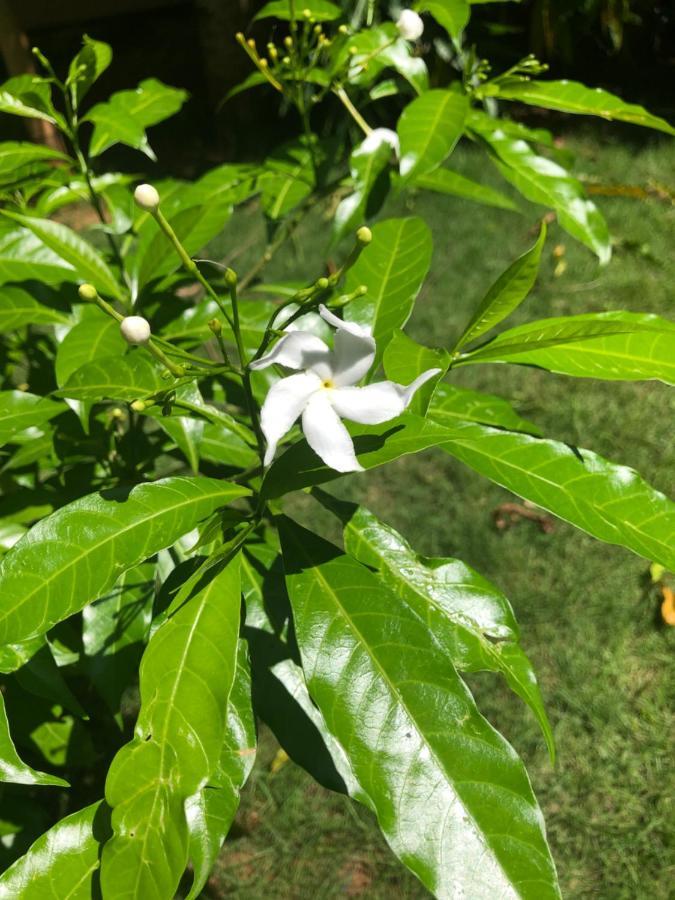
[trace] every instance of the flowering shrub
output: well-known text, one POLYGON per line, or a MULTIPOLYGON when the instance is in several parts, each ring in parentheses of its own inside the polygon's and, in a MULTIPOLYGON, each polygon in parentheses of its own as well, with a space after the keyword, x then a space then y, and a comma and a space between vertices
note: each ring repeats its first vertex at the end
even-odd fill
POLYGON ((420 218, 375 218, 392 194, 421 189, 514 209, 512 199, 443 165, 461 136, 475 141, 523 198, 554 210, 560 225, 607 263, 611 244, 602 215, 564 165, 550 134, 499 116, 501 100, 618 119, 672 133, 668 123, 601 90, 538 79, 542 68, 530 57, 496 78, 461 38, 470 12, 465 0, 422 2, 392 22, 364 22, 324 0, 297 11, 293 0, 273 0, 256 17, 284 22, 263 57, 252 39, 237 38, 257 68, 237 91, 267 86, 298 113, 301 132, 260 164, 223 164, 190 183, 169 180, 137 185, 131 176, 103 170, 98 158, 119 142, 154 158, 146 129, 180 110, 186 94, 152 79, 90 107, 86 92, 111 62, 111 47, 87 38, 63 79, 38 52, 45 75, 13 77, 0 88, 0 112, 48 120, 63 134, 69 153, 17 141, 0 144, 0 307, 4 376, 0 400, 4 499, 0 575, 0 760, 6 845, 17 859, 0 877, 0 897, 172 898, 190 865, 189 899, 199 896, 231 824, 256 752, 256 716, 268 724, 287 753, 325 785, 370 807, 393 851, 437 897, 559 897, 559 890, 539 808, 517 751, 481 716, 462 675, 478 671, 498 672, 534 714, 553 758, 553 738, 534 671, 523 649, 512 607, 501 591, 458 559, 426 559, 366 508, 339 500, 324 488, 341 473, 365 470, 434 447, 590 534, 674 569, 675 512, 671 503, 630 469, 543 436, 505 400, 456 387, 451 374, 460 366, 496 363, 537 366, 573 377, 674 381, 675 324, 656 316, 618 311, 538 320, 491 334, 524 300, 536 279, 547 230, 492 285, 460 336, 439 335, 439 348, 419 346, 403 331, 429 267, 433 242, 420 218), (312 206, 330 208, 336 264, 298 284, 264 284, 264 268, 312 206), (248 274, 195 256, 241 205, 256 197, 268 219, 270 240, 248 274), (340 548, 293 519, 285 498, 299 490, 334 515, 344 534, 340 548), (429 88, 424 28, 435 19, 437 47, 458 73, 450 86, 429 88), (84 235, 63 224, 63 210, 84 200, 100 221, 84 235), (329 104, 330 133, 315 133, 316 109, 329 104), (200 295, 186 303, 184 287, 198 283, 200 295))

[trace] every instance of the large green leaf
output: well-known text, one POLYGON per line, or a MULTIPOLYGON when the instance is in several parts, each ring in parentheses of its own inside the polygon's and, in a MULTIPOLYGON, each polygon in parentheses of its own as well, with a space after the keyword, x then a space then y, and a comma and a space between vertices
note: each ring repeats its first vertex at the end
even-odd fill
POLYGON ((474 110, 468 121, 469 129, 480 137, 490 149, 492 158, 504 178, 511 183, 530 201, 555 209, 560 226, 595 252, 601 263, 607 263, 611 255, 609 234, 605 220, 593 202, 588 199, 580 182, 556 162, 535 152, 526 141, 509 136, 501 127, 500 121, 474 110))
POLYGON ((0 113, 6 113, 31 118, 38 118, 53 123, 60 119, 53 106, 51 98, 51 84, 49 79, 29 74, 24 74, 11 78, 0 85, 0 113))
POLYGON ((450 153, 463 133, 466 117, 469 110, 469 102, 467 96, 455 91, 435 89, 424 93, 407 105, 398 122, 397 129, 400 141, 400 175, 407 180, 426 174, 441 164, 450 153))
POLYGON ((538 273, 541 256, 546 237, 546 224, 542 223, 538 239, 533 246, 512 263, 499 277, 486 294, 456 344, 453 351, 458 352, 464 345, 473 341, 490 330, 513 312, 528 295, 534 285, 538 273))
POLYGON ((239 804, 240 791, 248 778, 255 760, 256 742, 256 727, 251 698, 251 676, 246 642, 242 640, 239 644, 237 659, 237 670, 228 701, 225 735, 218 765, 215 774, 208 785, 188 799, 185 807, 190 835, 189 854, 194 872, 193 882, 185 900, 196 900, 206 883, 231 826, 239 804))
POLYGON ((350 171, 353 182, 353 192, 342 200, 336 210, 334 220, 334 237, 338 239, 350 231, 354 231, 376 212, 382 200, 381 193, 376 188, 381 177, 385 174, 393 152, 391 146, 385 141, 374 147, 368 144, 367 139, 352 151, 350 158, 350 171), (369 209, 375 196, 376 205, 374 210, 369 209))
MULTIPOLYGON (((301 19, 304 15, 306 9, 316 21, 330 21, 342 17, 342 12, 338 6, 326 0, 303 0, 302 5, 296 7, 296 18, 301 19)), ((272 17, 287 21, 291 19, 291 7, 288 0, 270 0, 256 15, 253 21, 272 17)))
POLYGON ((159 123, 178 112, 189 95, 186 91, 168 86, 153 77, 142 81, 135 90, 128 90, 115 93, 107 102, 97 104, 87 114, 84 119, 95 124, 89 148, 89 156, 97 156, 116 143, 122 143, 139 150, 154 161, 155 157, 147 139, 146 128, 159 123))
POLYGON ((669 384, 675 384, 675 323, 654 315, 623 312, 609 312, 547 319, 531 322, 502 333, 481 347, 469 353, 456 363, 507 362, 534 365, 562 374, 611 380, 660 380, 669 384))
POLYGON ((373 240, 361 253, 355 264, 347 271, 346 290, 350 292, 364 284, 368 289, 367 293, 348 304, 344 313, 346 319, 371 327, 377 346, 377 351, 373 371, 381 359, 385 348, 395 329, 403 327, 410 315, 417 295, 425 279, 431 262, 432 240, 429 228, 421 218, 390 219, 377 223, 372 230, 373 240))
POLYGON ((34 842, 28 851, 0 876, 0 900, 44 900, 48 897, 72 900, 91 900, 98 890, 97 873, 99 866, 100 847, 109 832, 108 813, 104 803, 99 802, 86 807, 63 818, 34 842))
POLYGON ((16 286, 2 286, 0 290, 0 331, 6 332, 30 325, 55 324, 63 324, 69 321, 63 313, 39 303, 24 289, 16 286))
POLYGON ((128 401, 145 397, 159 390, 167 390, 171 383, 163 380, 158 367, 145 352, 136 350, 123 357, 115 356, 104 357, 85 364, 79 368, 69 377, 64 386, 57 394, 74 400, 101 401, 105 399, 128 401))
POLYGON ((0 446, 9 442, 15 435, 29 427, 41 425, 68 409, 62 404, 31 393, 14 390, 9 391, 0 391, 0 446))
POLYGON ((342 747, 392 849, 438 898, 498 895, 537 900, 561 896, 544 832, 543 821, 524 767, 511 746, 480 716, 472 697, 425 623, 369 569, 286 518, 281 523, 283 555, 298 644, 312 697, 325 717, 328 728, 342 747))
POLYGON ((418 0, 415 7, 419 12, 429 12, 447 32, 451 38, 458 38, 470 18, 470 8, 468 0, 418 0))
POLYGON ((67 226, 53 221, 11 212, 4 210, 3 214, 32 232, 46 248, 52 251, 66 263, 73 268, 77 275, 77 280, 91 282, 103 293, 118 299, 122 298, 122 291, 114 275, 103 258, 94 247, 67 226))
POLYGON ((387 378, 401 384, 408 384, 424 371, 435 368, 440 370, 438 375, 427 382, 416 392, 408 408, 419 415, 425 414, 439 380, 447 370, 450 362, 450 356, 446 350, 428 348, 415 342, 398 328, 394 333, 384 352, 383 363, 387 378))
POLYGON ((119 356, 119 363, 127 345, 121 336, 118 322, 94 309, 92 315, 88 315, 70 329, 59 345, 55 361, 55 373, 58 385, 62 388, 74 373, 83 366, 98 359, 119 356))
POLYGON ((71 503, 39 522, 15 546, 0 562, 0 643, 17 643, 48 630, 53 625, 105 594, 123 572, 171 544, 218 508, 249 493, 247 489, 215 479, 203 478, 171 477, 151 483, 138 485, 129 490, 120 489, 91 494, 71 503))
POLYGON ((282 146, 266 159, 263 167, 264 171, 260 179, 262 190, 262 205, 265 212, 269 217, 275 220, 282 217, 292 210, 308 197, 314 187, 315 175, 312 163, 312 153, 303 141, 294 141, 282 146))
POLYGON ((7 141, 0 143, 0 176, 10 173, 29 163, 57 160, 62 161, 69 161, 70 157, 52 148, 43 145, 27 142, 7 141))
POLYGON ((61 778, 37 771, 22 761, 17 752, 10 734, 4 699, 0 691, 0 782, 29 785, 51 785, 68 787, 68 783, 61 778))
POLYGON ((482 96, 493 96, 568 113, 597 116, 610 120, 622 121, 655 129, 675 136, 675 129, 665 120, 650 113, 640 105, 629 103, 607 91, 597 88, 590 88, 578 82, 565 80, 555 81, 539 81, 535 80, 515 81, 508 80, 503 83, 495 82, 487 84, 479 89, 482 96))
POLYGON ((109 66, 112 60, 112 48, 107 43, 93 39, 84 34, 83 41, 83 46, 70 63, 66 84, 69 88, 74 99, 76 108, 91 86, 103 73, 109 66))
POLYGON ((106 782, 106 799, 112 809, 113 838, 105 845, 102 858, 101 884, 103 896, 164 900, 174 895, 188 859, 189 835, 184 803, 206 785, 217 770, 226 734, 228 702, 236 670, 241 594, 238 556, 226 564, 213 566, 204 577, 198 570, 176 596, 168 617, 151 639, 144 654, 140 671, 141 708, 133 740, 119 751, 110 767, 106 782))
POLYGON ((386 68, 392 68, 397 72, 420 94, 428 90, 428 71, 423 59, 417 54, 415 46, 399 36, 397 28, 393 22, 387 22, 362 30, 349 38, 334 61, 334 72, 339 72, 343 67, 347 67, 349 83, 360 86, 371 85, 386 68))
POLYGON ((53 284, 61 282, 77 282, 82 280, 75 268, 51 249, 29 229, 12 224, 9 219, 0 219, 0 283, 37 279, 46 284, 53 284))
POLYGON ((544 735, 553 762, 555 757, 554 741, 535 674, 530 661, 518 643, 518 627, 509 601, 501 591, 460 560, 447 558, 426 558, 414 552, 406 540, 390 526, 380 521, 366 508, 343 502, 317 490, 317 498, 340 517, 344 525, 344 544, 346 552, 365 565, 378 571, 384 583, 408 604, 426 625, 459 672, 493 671, 501 673, 513 691, 525 701, 535 715, 544 735))
POLYGON ((472 421, 512 431, 520 431, 537 436, 541 435, 540 428, 519 415, 507 400, 495 395, 487 394, 441 382, 436 388, 429 407, 429 415, 434 421, 452 426, 458 421, 472 421))
POLYGON ((470 200, 486 205, 507 210, 517 211, 518 207, 507 195, 489 186, 481 184, 447 168, 439 168, 415 179, 415 187, 421 188, 470 200))

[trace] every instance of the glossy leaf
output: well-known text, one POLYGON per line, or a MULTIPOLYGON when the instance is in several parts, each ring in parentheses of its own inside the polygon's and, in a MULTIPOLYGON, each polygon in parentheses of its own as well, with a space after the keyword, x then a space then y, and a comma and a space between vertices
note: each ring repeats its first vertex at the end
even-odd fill
POLYGON ((185 807, 190 834, 189 853, 194 873, 193 883, 185 900, 196 900, 206 883, 234 819, 239 803, 240 791, 249 776, 255 760, 256 742, 256 725, 251 700, 251 678, 246 641, 239 641, 236 673, 228 702, 225 734, 218 766, 210 784, 188 799, 185 807))
POLYGON ((108 812, 104 804, 99 801, 63 818, 33 843, 29 850, 0 876, 0 900, 43 900, 47 897, 69 898, 69 900, 91 900, 98 888, 98 875, 100 846, 109 833, 108 812))
POLYGON ((338 239, 351 231, 355 231, 361 225, 376 211, 382 199, 377 188, 380 178, 385 174, 392 155, 392 148, 384 141, 375 150, 364 149, 365 141, 352 151, 350 158, 350 170, 354 188, 353 193, 344 198, 337 207, 334 219, 334 238, 338 239), (375 209, 371 211, 373 195, 375 199, 375 209))
POLYGON ((458 38, 470 18, 470 8, 468 0, 420 0, 414 6, 420 12, 428 12, 447 32, 451 38, 458 38))
POLYGON ((0 176, 10 173, 29 163, 58 160, 59 161, 70 161, 69 157, 63 153, 46 146, 29 142, 5 141, 0 144, 0 176))
POLYGON ((469 102, 466 96, 454 91, 435 89, 424 93, 407 105, 398 122, 397 129, 400 141, 400 173, 407 181, 430 172, 442 163, 450 153, 463 133, 465 120, 469 109, 469 102))
POLYGON ((17 643, 43 632, 106 593, 121 574, 175 541, 218 508, 248 493, 247 489, 220 480, 204 478, 171 477, 151 483, 138 485, 129 490, 120 489, 91 494, 66 505, 34 526, 3 559, 0 565, 0 643, 17 643))
POLYGON ((421 387, 415 394, 408 408, 419 415, 425 414, 439 380, 447 370, 450 362, 450 355, 443 349, 431 349, 418 344, 400 330, 395 331, 384 353, 383 364, 387 378, 400 384, 408 384, 424 371, 433 368, 440 369, 439 374, 421 387))
POLYGON ((23 117, 42 119, 55 124, 58 117, 54 110, 51 98, 51 85, 49 79, 29 74, 23 74, 11 78, 0 85, 0 113, 6 113, 23 117))
POLYGON ((0 446, 6 444, 18 433, 32 426, 41 425, 68 409, 62 403, 54 402, 48 398, 26 392, 14 390, 12 391, 0 391, 0 446))
POLYGON ((325 717, 329 730, 343 747, 391 848, 438 898, 496 894, 541 900, 560 896, 540 813, 522 763, 507 742, 481 717, 470 694, 430 632, 408 605, 382 584, 370 570, 286 518, 280 522, 284 563, 298 642, 311 695, 325 717))
POLYGON ((112 809, 113 838, 103 848, 101 882, 103 896, 125 896, 142 900, 173 898, 187 861, 189 836, 184 802, 207 784, 217 769, 226 733, 227 706, 236 670, 241 595, 238 556, 225 565, 214 566, 204 577, 198 570, 176 597, 168 617, 152 637, 143 656, 140 673, 141 708, 133 740, 119 751, 110 767, 106 782, 106 799, 112 809))
POLYGON ((562 374, 611 380, 658 380, 675 385, 675 323, 654 315, 623 312, 611 312, 552 318, 535 321, 506 331, 460 360, 457 364, 480 362, 508 362, 538 366, 562 374))
POLYGON ((0 691, 0 782, 29 785, 52 785, 68 787, 68 783, 61 778, 37 771, 22 761, 17 752, 10 734, 3 695, 0 691))
POLYGON ((43 241, 27 228, 17 226, 8 219, 0 218, 0 283, 37 279, 46 284, 55 284, 61 282, 79 282, 81 278, 73 266, 47 246, 43 241))
POLYGON ((517 211, 518 207, 509 197, 493 188, 474 181, 446 168, 439 168, 431 172, 415 178, 415 187, 474 201, 481 204, 503 209, 517 211))
MULTIPOLYGON (((155 415, 160 426, 169 436, 186 458, 193 473, 197 474, 199 470, 200 449, 205 425, 204 419, 188 415, 180 415, 180 407, 174 406, 171 415, 164 415, 158 407, 151 407, 149 411, 155 415)), ((176 400, 203 406, 204 402, 198 387, 193 383, 184 385, 176 391, 176 400)))
POLYGON ((512 100, 536 106, 568 113, 598 116, 608 120, 622 121, 651 128, 675 136, 675 129, 665 120, 650 113, 640 105, 628 103, 615 95, 600 88, 590 88, 578 82, 566 80, 554 81, 539 81, 535 80, 515 81, 508 80, 502 84, 496 83, 489 83, 480 89, 481 94, 507 100, 512 100))
POLYGON ((163 380, 159 369, 152 359, 143 351, 136 350, 123 357, 114 356, 104 357, 88 363, 78 369, 69 377, 64 386, 57 394, 74 400, 99 401, 106 399, 122 401, 129 401, 145 397, 159 390, 167 390, 170 386, 170 382, 163 380))
POLYGON ((374 25, 350 37, 335 61, 335 68, 339 71, 343 65, 347 67, 349 84, 364 86, 372 84, 386 68, 392 68, 406 80, 418 94, 428 90, 428 71, 423 59, 416 54, 414 45, 399 36, 397 28, 393 22, 387 22, 380 25, 374 25))
POLYGON ((308 147, 300 142, 292 142, 281 147, 265 160, 264 173, 261 177, 260 182, 262 189, 262 205, 265 212, 271 219, 279 219, 292 210, 308 197, 314 187, 315 179, 312 163, 312 155, 308 147))
POLYGON ((83 46, 70 63, 66 84, 69 88, 77 106, 93 84, 109 66, 112 60, 112 49, 107 43, 93 39, 84 34, 83 41, 83 46))
POLYGON ((83 366, 97 359, 117 356, 121 358, 127 347, 120 333, 119 324, 113 319, 95 310, 93 315, 87 316, 71 328, 59 345, 55 361, 55 371, 57 382, 61 388, 66 384, 71 375, 83 366))
POLYGON ((504 178, 511 183, 530 201, 555 209, 561 227, 590 248, 603 264, 608 262, 611 255, 610 238, 605 220, 593 202, 588 199, 580 182, 553 160, 537 154, 524 140, 511 138, 501 130, 499 121, 474 111, 468 122, 470 129, 485 141, 492 153, 493 160, 504 178))
POLYGON ((98 156, 114 144, 121 143, 141 151, 152 160, 156 159, 147 139, 146 128, 159 123, 178 112, 188 96, 186 91, 168 86, 154 78, 148 78, 141 82, 135 90, 121 91, 112 95, 110 99, 93 107, 84 118, 95 125, 89 148, 89 156, 98 156))
POLYGON ((540 437, 541 431, 538 426, 521 417, 514 409, 508 401, 498 396, 472 390, 445 383, 437 385, 428 410, 428 416, 436 422, 451 426, 459 421, 471 421, 512 431, 519 431, 540 437))
POLYGON ((30 325, 57 324, 63 324, 69 321, 63 313, 39 303, 23 288, 12 286, 2 286, 0 290, 0 331, 6 332, 30 325))
MULTIPOLYGON (((300 20, 306 8, 317 22, 334 20, 342 16, 342 12, 339 7, 327 0, 303 0, 303 4, 300 10, 296 9, 296 17, 300 20)), ((287 21, 291 19, 291 8, 287 0, 271 0, 256 14, 253 21, 272 17, 287 21)))
POLYGON ((542 223, 538 238, 534 245, 510 265, 499 277, 486 294, 454 347, 455 352, 487 332, 513 312, 526 298, 534 286, 539 269, 542 252, 546 237, 546 224, 542 223))
POLYGON ((123 294, 114 275, 103 258, 94 247, 67 226, 50 220, 14 213, 4 210, 3 214, 32 232, 44 246, 56 254, 76 272, 78 280, 91 282, 104 294, 119 299, 123 294))
POLYGON ((385 584, 413 610, 425 624, 459 672, 491 671, 501 673, 511 688, 530 708, 540 724, 552 761, 555 757, 554 740, 537 681, 530 661, 518 643, 518 627, 508 599, 497 588, 460 560, 445 558, 427 558, 415 553, 405 539, 390 526, 380 521, 368 509, 340 501, 322 492, 317 492, 318 500, 338 515, 344 526, 344 544, 346 552, 365 565, 377 571, 385 584))
POLYGON ((382 357, 383 352, 395 329, 403 327, 410 315, 417 295, 426 277, 431 262, 432 240, 429 228, 421 218, 385 219, 372 227, 373 240, 361 253, 355 264, 348 270, 345 283, 348 293, 364 284, 368 289, 367 293, 348 304, 343 313, 346 319, 371 327, 377 346, 377 354, 372 372, 382 357))

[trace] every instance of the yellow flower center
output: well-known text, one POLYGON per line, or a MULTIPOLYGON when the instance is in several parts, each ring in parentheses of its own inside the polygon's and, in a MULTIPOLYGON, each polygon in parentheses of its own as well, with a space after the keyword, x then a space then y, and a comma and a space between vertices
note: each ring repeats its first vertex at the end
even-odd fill
POLYGON ((323 388, 327 389, 331 389, 335 387, 334 381, 330 378, 328 378, 323 381, 322 386, 323 388))

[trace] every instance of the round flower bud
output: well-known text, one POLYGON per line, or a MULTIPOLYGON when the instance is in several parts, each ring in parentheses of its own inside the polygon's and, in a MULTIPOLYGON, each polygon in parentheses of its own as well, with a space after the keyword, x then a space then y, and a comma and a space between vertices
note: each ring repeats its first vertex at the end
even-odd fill
POLYGON ((146 184, 141 184, 135 189, 134 198, 137 205, 143 209, 151 211, 156 209, 159 205, 160 199, 158 192, 152 185, 146 184))
POLYGON ((405 40, 414 41, 418 40, 421 36, 424 30, 423 20, 415 11, 408 9, 403 9, 396 24, 399 33, 405 40))
POLYGON ((356 236, 358 241, 363 244, 369 244, 372 240, 372 233, 371 229, 366 226, 362 226, 356 231, 356 236))
POLYGON ((142 399, 138 399, 133 401, 130 405, 132 410, 139 413, 145 411, 147 405, 142 399))
POLYGON ((95 287, 90 284, 86 283, 79 286, 78 291, 79 296, 82 300, 90 302, 95 300, 97 296, 97 292, 95 287))
POLYGON ((151 333, 150 323, 144 318, 140 316, 129 316, 124 318, 120 324, 120 330, 123 337, 129 344, 136 345, 145 344, 149 340, 151 333))
POLYGON ((323 276, 318 278, 315 284, 315 288, 322 290, 326 289, 329 285, 329 281, 327 277, 323 276))

